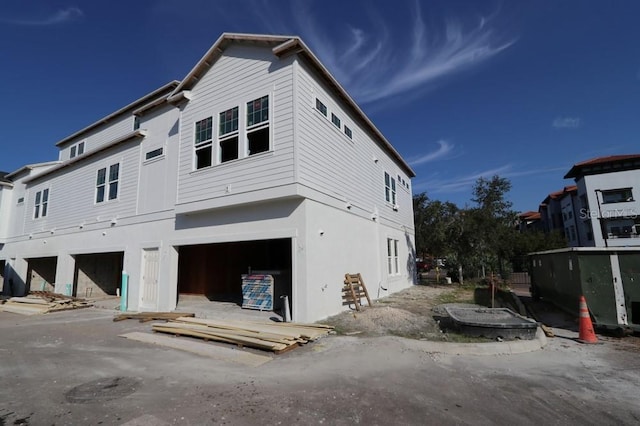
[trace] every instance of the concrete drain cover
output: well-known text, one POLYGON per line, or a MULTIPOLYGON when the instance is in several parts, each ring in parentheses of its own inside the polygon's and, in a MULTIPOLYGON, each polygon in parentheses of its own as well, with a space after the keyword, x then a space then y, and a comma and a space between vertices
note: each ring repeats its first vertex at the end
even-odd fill
POLYGON ((111 377, 91 381, 75 387, 66 393, 65 397, 68 402, 75 403, 87 403, 108 401, 124 397, 135 392, 141 383, 138 379, 125 377, 111 377))

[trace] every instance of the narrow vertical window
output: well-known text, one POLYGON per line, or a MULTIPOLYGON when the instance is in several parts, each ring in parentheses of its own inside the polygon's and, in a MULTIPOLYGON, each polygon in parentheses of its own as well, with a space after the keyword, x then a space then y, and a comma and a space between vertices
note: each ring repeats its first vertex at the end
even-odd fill
POLYGON ((267 151, 270 149, 269 132, 269 97, 265 96, 247 103, 247 133, 248 155, 252 155, 267 151))
POLYGON ((400 242, 397 239, 387 238, 387 259, 388 275, 397 275, 399 272, 398 243, 400 242))
POLYGON ((136 116, 134 116, 134 120, 133 129, 134 131, 139 129, 140 127, 140 117, 136 116))
POLYGON ((44 189, 42 192, 41 216, 42 217, 48 216, 47 215, 48 207, 49 189, 44 189))
POLYGON ((233 160, 238 158, 238 144, 239 140, 238 133, 239 107, 234 107, 234 108, 224 111, 219 114, 219 134, 220 160, 221 163, 233 160))
POLYGON ((118 195, 119 170, 119 164, 114 164, 109 167, 109 194, 108 199, 111 200, 116 199, 118 195))
POLYGON ((34 218, 36 219, 40 217, 41 197, 41 191, 38 191, 36 194, 35 198, 34 209, 34 218))
POLYGON ((105 196, 105 192, 106 186, 105 188, 106 178, 106 167, 98 170, 97 174, 96 185, 96 203, 100 203, 104 201, 105 196))
POLYGON ((78 150, 77 155, 80 155, 84 153, 85 147, 85 142, 83 141, 78 144, 78 150))
POLYGON ((195 138, 194 142, 195 152, 195 168, 199 169, 211 166, 212 164, 212 126, 213 124, 212 117, 209 117, 195 123, 195 138))
POLYGON ((396 203, 396 183, 394 178, 390 176, 386 171, 384 176, 385 180, 385 200, 389 203, 395 205, 396 203))
POLYGON ((75 145, 71 147, 70 152, 70 158, 72 158, 76 157, 76 147, 75 145))

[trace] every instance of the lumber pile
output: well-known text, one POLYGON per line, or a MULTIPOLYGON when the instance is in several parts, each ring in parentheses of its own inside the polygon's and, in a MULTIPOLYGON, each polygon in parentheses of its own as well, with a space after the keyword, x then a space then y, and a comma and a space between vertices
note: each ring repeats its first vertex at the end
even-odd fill
POLYGON ((141 312, 139 313, 125 313, 117 315, 113 320, 115 322, 124 320, 129 319, 138 319, 140 323, 155 320, 163 320, 167 321, 172 319, 176 319, 180 317, 195 317, 195 313, 173 312, 141 312))
POLYGON ((234 344, 242 347, 246 346, 263 350, 272 351, 277 354, 290 350, 326 335, 332 330, 332 326, 317 324, 281 323, 250 321, 217 320, 186 317, 180 317, 161 324, 153 324, 153 331, 181 336, 187 336, 200 338, 206 340, 216 341, 234 344))
POLYGON ((92 306, 92 304, 82 299, 51 292, 38 291, 30 293, 27 297, 11 297, 0 305, 0 311, 8 312, 26 315, 34 315, 83 308, 92 306))

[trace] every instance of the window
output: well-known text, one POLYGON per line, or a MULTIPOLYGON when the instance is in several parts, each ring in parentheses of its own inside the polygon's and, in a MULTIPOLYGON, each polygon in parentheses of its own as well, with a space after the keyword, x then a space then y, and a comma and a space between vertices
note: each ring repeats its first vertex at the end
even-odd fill
POLYGON ((219 114, 219 135, 220 157, 220 162, 222 163, 233 160, 238 158, 238 118, 239 107, 235 107, 219 114))
POLYGON ((133 131, 138 130, 140 127, 140 117, 136 116, 134 116, 133 131))
POLYGON ((44 217, 47 216, 48 204, 49 189, 44 189, 44 190, 36 192, 34 208, 34 218, 36 219, 40 217, 44 217))
POLYGON ((396 182, 394 178, 390 176, 386 171, 384 176, 385 180, 385 201, 394 205, 396 204, 396 182))
POLYGON ((345 125, 344 128, 344 132, 346 136, 350 139, 353 139, 352 131, 349 127, 345 125))
POLYGON ((269 150, 269 97, 265 96, 247 103, 247 133, 248 155, 252 155, 267 151, 269 150))
POLYGON ((211 116, 195 123, 195 141, 194 145, 195 149, 195 168, 199 169, 211 166, 212 162, 212 130, 213 120, 211 116))
POLYGON ((397 275, 399 272, 398 246, 398 240, 389 238, 387 238, 387 257, 388 275, 397 275))
POLYGON ((339 129, 340 129, 341 125, 341 121, 333 112, 331 115, 331 120, 334 125, 339 129))
POLYGON ((70 151, 70 158, 73 158, 80 155, 84 153, 85 144, 84 140, 76 145, 71 146, 70 151))
POLYGON ((602 191, 602 199, 603 204, 623 202, 634 201, 632 193, 632 188, 622 188, 624 189, 619 189, 602 191))
POLYGON ((19 199, 18 197, 17 204, 21 204, 24 203, 24 197, 20 197, 19 199))
POLYGON ((109 166, 108 171, 108 177, 107 174, 107 168, 99 169, 97 173, 96 188, 96 203, 100 203, 105 201, 105 197, 109 200, 117 199, 118 195, 119 175, 119 163, 109 166))
POLYGON ((145 160, 149 160, 156 157, 163 155, 163 147, 147 152, 145 155, 145 160))
POLYGON ((316 99, 316 109, 322 113, 325 117, 327 116, 328 112, 327 108, 325 104, 317 98, 316 99))

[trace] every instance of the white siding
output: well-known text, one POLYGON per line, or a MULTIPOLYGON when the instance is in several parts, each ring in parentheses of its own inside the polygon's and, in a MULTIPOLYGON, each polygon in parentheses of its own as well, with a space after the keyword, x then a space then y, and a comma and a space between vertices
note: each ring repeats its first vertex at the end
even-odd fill
POLYGON ((171 105, 167 105, 141 118, 141 129, 147 130, 147 135, 140 145, 140 178, 138 187, 137 206, 137 214, 144 214, 173 209, 175 205, 177 186, 176 182, 179 141, 179 110, 171 105), (163 148, 163 155, 147 160, 146 154, 159 148, 163 148))
POLYGON ((231 193, 236 194, 279 186, 293 182, 293 100, 291 59, 280 60, 273 55, 270 49, 239 46, 230 46, 191 91, 194 98, 184 107, 181 122, 180 160, 178 182, 178 204, 221 197, 231 193), (194 171, 194 122, 213 116, 214 147, 215 146, 219 112, 240 105, 240 122, 244 121, 244 103, 265 95, 270 95, 270 117, 272 152, 262 153, 253 157, 243 158, 217 165, 208 168, 194 171))
POLYGON ((139 141, 132 140, 60 170, 30 184, 25 199, 25 234, 47 231, 60 228, 79 227, 81 223, 86 225, 103 221, 109 221, 114 218, 135 215, 139 160, 139 141), (115 163, 120 163, 119 178, 118 199, 96 204, 95 199, 97 169, 106 168, 115 163), (49 203, 47 217, 33 219, 33 210, 36 192, 49 188, 49 203))
POLYGON ((99 126, 92 130, 65 143, 61 148, 59 159, 63 161, 70 159, 70 148, 80 142, 85 141, 84 153, 88 152, 108 143, 124 135, 133 131, 133 126, 134 120, 132 114, 127 114, 122 116, 115 118, 104 124, 99 126))
POLYGON ((299 182, 338 200, 349 202, 354 206, 353 211, 360 210, 369 215, 377 211, 381 220, 413 229, 413 216, 411 190, 403 187, 400 182, 396 182, 396 189, 398 212, 385 200, 384 174, 386 170, 396 181, 398 174, 408 183, 409 178, 389 155, 376 143, 365 129, 332 93, 317 80, 307 66, 301 63, 298 69, 298 108, 297 135, 299 170, 299 182), (315 98, 320 99, 329 109, 327 118, 315 108, 315 98), (331 122, 332 111, 342 120, 342 129, 337 129, 331 122), (348 139, 343 130, 345 123, 353 132, 353 140, 348 139))

